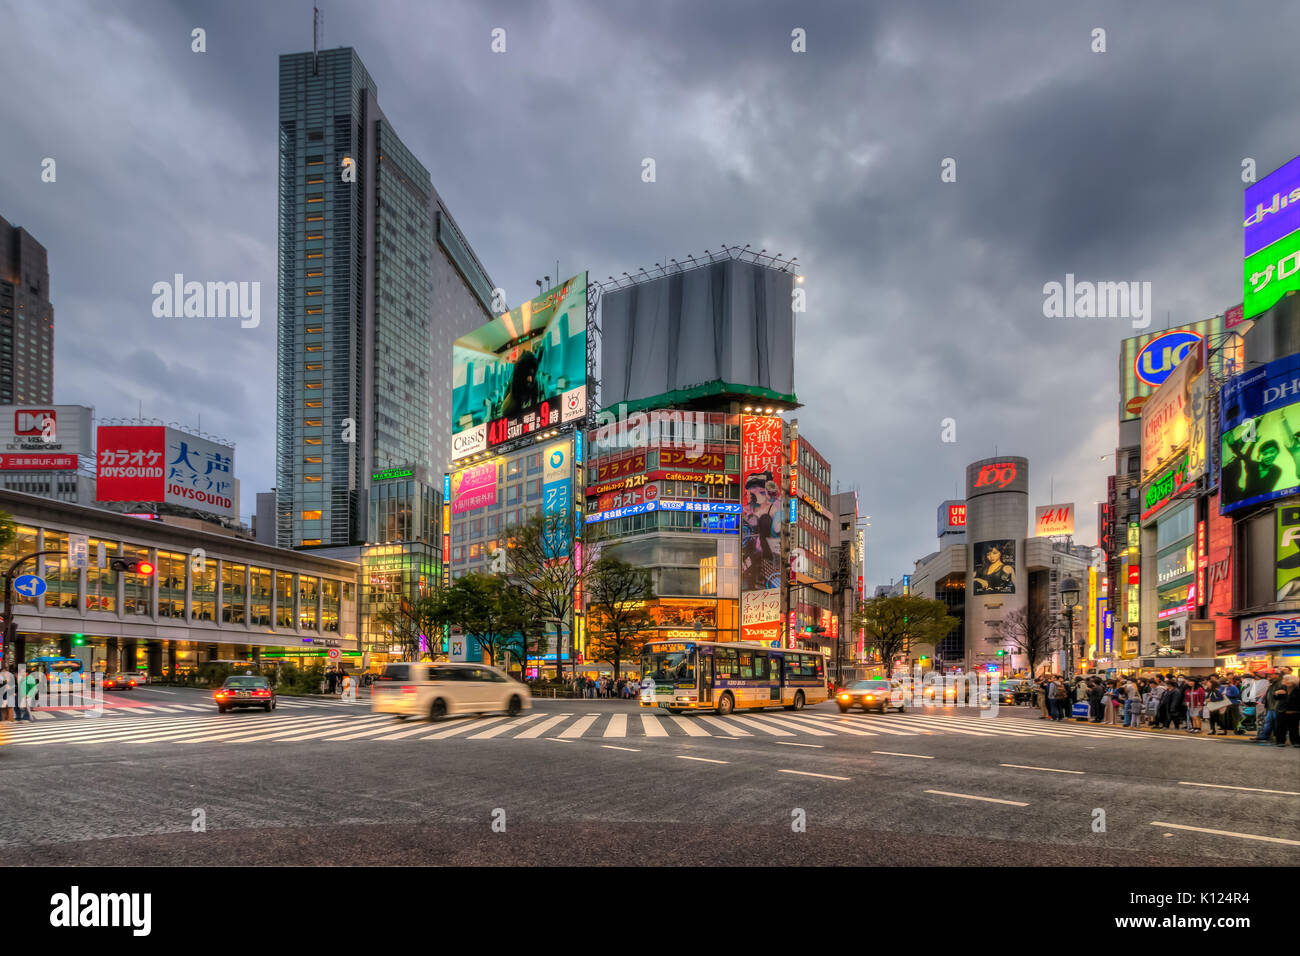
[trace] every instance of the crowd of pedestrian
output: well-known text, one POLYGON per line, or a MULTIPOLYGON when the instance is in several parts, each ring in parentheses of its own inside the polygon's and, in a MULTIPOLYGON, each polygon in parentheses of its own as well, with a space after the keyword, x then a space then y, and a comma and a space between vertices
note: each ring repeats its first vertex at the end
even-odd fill
POLYGON ((1300 678, 1285 667, 1279 670, 1203 677, 1169 674, 1107 678, 1096 676, 1066 678, 1061 675, 1043 674, 1033 684, 1042 719, 1061 720, 1085 710, 1089 722, 1141 729, 1180 729, 1190 734, 1245 736, 1253 731, 1257 743, 1300 746, 1300 678))
POLYGON ((607 677, 595 678, 579 675, 569 682, 570 689, 576 697, 586 698, 625 699, 636 697, 639 692, 639 681, 621 678, 616 680, 607 677))

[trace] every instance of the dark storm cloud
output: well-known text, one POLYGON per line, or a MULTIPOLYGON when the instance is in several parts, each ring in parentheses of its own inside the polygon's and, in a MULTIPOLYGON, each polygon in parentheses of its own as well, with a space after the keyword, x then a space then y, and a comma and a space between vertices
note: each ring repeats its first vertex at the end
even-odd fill
MULTIPOLYGON (((1042 284, 1065 278, 1153 283, 1153 328, 1209 316, 1240 301, 1240 159, 1253 156, 1262 174, 1300 151, 1291 38, 1300 23, 1294 4, 1191 2, 1090 5, 956 3, 595 2, 585 3, 326 3, 325 45, 355 45, 379 87, 381 107, 431 176, 496 282, 516 304, 543 274, 589 269, 596 279, 735 242, 800 258, 810 310, 798 320, 796 367, 800 426, 871 515, 869 579, 896 577, 933 546, 934 511, 973 460, 998 452, 1031 458, 1033 503, 1076 500, 1085 541, 1115 443, 1117 342, 1135 331, 1126 319, 1044 319, 1042 284), (491 29, 507 29, 508 53, 490 53, 491 29), (1107 53, 1089 51, 1092 28, 1107 29, 1107 53), (940 443, 941 419, 956 419, 958 442, 940 443), (939 182, 943 158, 957 159, 957 183, 939 182), (793 28, 806 29, 808 53, 790 52, 793 28), (641 182, 643 158, 656 160, 657 183, 641 182)), ((273 483, 277 56, 311 48, 310 3, 6 5, 0 15, 14 36, 0 69, 4 89, 1 211, 49 247, 56 316, 56 398, 96 405, 100 415, 157 414, 236 439, 245 501, 273 483), (173 276, 262 281, 262 326, 152 318, 150 287, 173 276), (42 157, 59 159, 58 184, 38 182, 42 157), (207 29, 208 54, 190 53, 190 29, 207 29)))

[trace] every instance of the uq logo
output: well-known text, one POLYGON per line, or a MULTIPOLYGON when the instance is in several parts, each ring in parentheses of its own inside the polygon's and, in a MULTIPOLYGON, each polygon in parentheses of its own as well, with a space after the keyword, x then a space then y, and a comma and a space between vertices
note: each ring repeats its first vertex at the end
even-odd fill
POLYGON ((1149 342, 1138 352, 1134 362, 1134 374, 1139 381, 1154 388, 1162 384, 1196 344, 1203 340, 1200 334, 1187 331, 1172 331, 1157 336, 1149 342))
POLYGON ((1014 462, 988 464, 982 467, 973 487, 977 489, 983 487, 987 487, 995 485, 999 488, 1006 488, 1016 477, 1016 466, 1014 462))

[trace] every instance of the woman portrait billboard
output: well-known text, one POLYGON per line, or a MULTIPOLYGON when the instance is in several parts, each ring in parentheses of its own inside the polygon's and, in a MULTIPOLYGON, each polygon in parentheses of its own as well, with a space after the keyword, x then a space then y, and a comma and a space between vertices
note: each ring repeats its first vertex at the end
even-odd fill
POLYGON ((979 542, 974 545, 974 564, 975 570, 973 591, 974 595, 989 594, 1015 594, 1015 541, 1010 539, 979 542))

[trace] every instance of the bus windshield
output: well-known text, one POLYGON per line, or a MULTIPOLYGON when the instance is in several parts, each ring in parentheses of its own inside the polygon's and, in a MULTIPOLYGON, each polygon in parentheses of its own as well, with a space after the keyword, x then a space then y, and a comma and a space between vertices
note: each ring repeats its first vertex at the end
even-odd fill
POLYGON ((659 683, 695 683, 695 648, 684 650, 670 650, 646 649, 642 659, 642 671, 644 675, 659 683))

